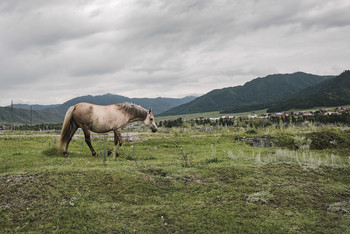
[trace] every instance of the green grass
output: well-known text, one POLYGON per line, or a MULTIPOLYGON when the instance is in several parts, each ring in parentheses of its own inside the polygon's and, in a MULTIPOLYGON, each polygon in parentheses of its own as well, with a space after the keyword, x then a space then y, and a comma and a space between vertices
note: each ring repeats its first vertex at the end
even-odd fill
MULTIPOLYGON (((98 158, 92 157, 87 146, 82 138, 74 139, 71 144, 68 158, 64 158, 55 151, 54 144, 54 136, 16 138, 12 136, 0 138, 0 229, 2 233, 27 232, 99 233, 103 232, 112 233, 175 233, 180 232, 195 233, 280 233, 295 232, 338 233, 350 231, 350 183, 349 148, 313 150, 306 151, 324 162, 315 167, 307 165, 320 162, 307 157, 303 160, 295 161, 295 155, 302 155, 304 151, 275 148, 263 148, 251 147, 243 138, 252 135, 240 130, 226 128, 210 134, 199 133, 193 130, 163 131, 152 139, 136 142, 127 142, 120 149, 120 158, 108 157, 104 163, 103 156, 104 149, 113 147, 113 143, 103 138, 94 138, 93 145, 100 154, 98 158), (332 166, 330 155, 335 154, 336 160, 332 164, 341 166, 332 166)), ((301 132, 294 129, 259 129, 254 136, 267 135, 274 137, 293 137, 301 132)))

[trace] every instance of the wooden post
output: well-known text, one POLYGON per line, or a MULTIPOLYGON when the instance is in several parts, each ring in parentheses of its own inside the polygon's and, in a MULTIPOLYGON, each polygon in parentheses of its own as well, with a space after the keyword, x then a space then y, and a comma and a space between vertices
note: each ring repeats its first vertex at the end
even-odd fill
POLYGON ((14 113, 13 106, 13 102, 11 99, 11 131, 15 130, 14 129, 13 122, 14 114, 13 111, 14 113))

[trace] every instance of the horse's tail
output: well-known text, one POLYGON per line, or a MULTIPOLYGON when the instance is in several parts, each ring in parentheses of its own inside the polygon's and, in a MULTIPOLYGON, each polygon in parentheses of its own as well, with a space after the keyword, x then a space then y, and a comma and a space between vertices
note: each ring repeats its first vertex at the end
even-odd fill
POLYGON ((74 123, 72 118, 74 109, 75 109, 75 106, 71 106, 67 111, 63 122, 61 134, 57 149, 60 150, 63 148, 66 143, 70 140, 71 136, 71 132, 73 128, 74 123))

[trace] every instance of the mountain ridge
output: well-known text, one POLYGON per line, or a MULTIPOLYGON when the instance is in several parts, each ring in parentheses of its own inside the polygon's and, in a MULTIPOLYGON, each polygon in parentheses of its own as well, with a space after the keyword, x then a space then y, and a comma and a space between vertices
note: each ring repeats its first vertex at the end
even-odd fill
POLYGON ((160 114, 160 116, 174 115, 218 111, 225 111, 228 113, 236 113, 242 111, 242 107, 246 110, 253 106, 260 107, 267 103, 280 101, 289 96, 305 88, 313 86, 333 77, 335 76, 321 76, 300 72, 289 74, 279 74, 269 75, 265 77, 259 77, 248 82, 243 85, 213 90, 189 102, 171 109, 160 114))
POLYGON ((119 95, 107 93, 108 94, 94 96, 88 95, 78 97, 71 99, 56 107, 52 108, 48 108, 43 110, 44 111, 52 113, 65 113, 69 107, 81 102, 86 102, 99 105, 108 105, 118 103, 126 103, 124 102, 133 103, 139 105, 147 109, 152 108, 153 114, 158 114, 164 111, 173 107, 195 99, 195 96, 187 96, 183 98, 165 98, 161 97, 153 98, 131 98, 119 95))

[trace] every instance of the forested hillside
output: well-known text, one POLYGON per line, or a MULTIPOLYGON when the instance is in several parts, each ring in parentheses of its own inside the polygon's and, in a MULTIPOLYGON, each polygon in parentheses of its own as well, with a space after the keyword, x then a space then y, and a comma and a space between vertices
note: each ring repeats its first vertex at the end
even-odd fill
POLYGON ((316 107, 337 106, 345 105, 350 104, 350 70, 344 72, 338 76, 332 79, 327 80, 315 86, 302 90, 291 97, 287 99, 277 103, 271 106, 268 110, 269 112, 282 111, 293 109, 300 109, 316 107))

